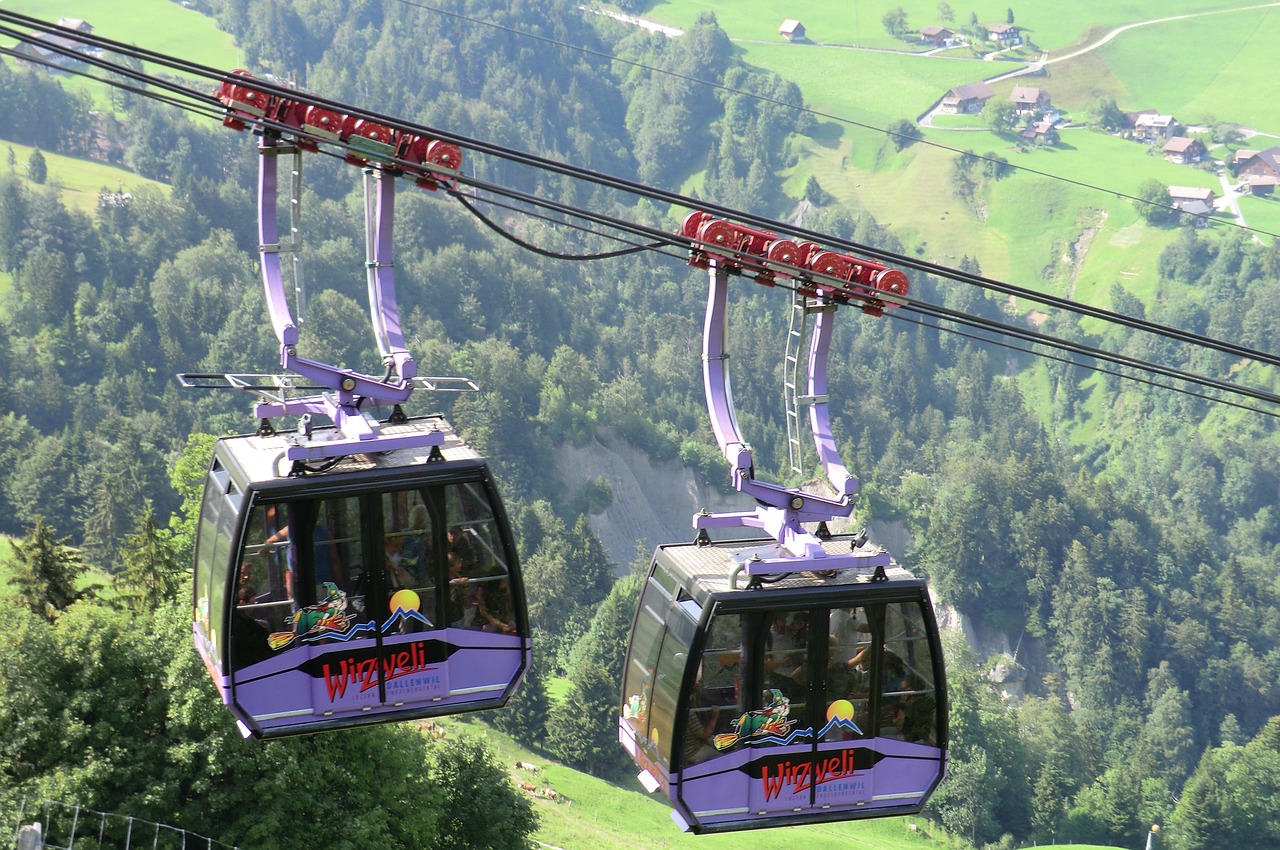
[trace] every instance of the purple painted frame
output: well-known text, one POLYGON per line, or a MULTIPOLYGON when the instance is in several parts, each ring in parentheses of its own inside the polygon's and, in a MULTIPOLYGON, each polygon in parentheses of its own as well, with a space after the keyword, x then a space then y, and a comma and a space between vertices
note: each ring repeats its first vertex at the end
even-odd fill
POLYGON ((734 488, 756 500, 758 507, 753 511, 718 513, 701 512, 693 516, 694 529, 749 527, 762 529, 779 543, 783 551, 780 558, 760 558, 743 566, 748 575, 784 572, 793 568, 796 560, 808 561, 804 569, 868 569, 887 566, 891 557, 884 551, 860 552, 836 555, 826 552, 817 536, 803 528, 802 523, 815 523, 852 515, 858 480, 848 472, 835 449, 826 402, 827 388, 826 364, 832 333, 832 316, 837 306, 834 301, 820 296, 815 300, 815 316, 808 367, 808 395, 816 400, 810 406, 810 424, 818 457, 838 496, 834 499, 794 488, 787 488, 755 479, 751 447, 741 438, 734 412, 726 346, 729 265, 714 254, 708 257, 709 286, 703 337, 703 365, 704 391, 712 428, 724 456, 731 466, 734 488))
MULTIPOLYGON (((300 647, 226 675, 215 675, 215 685, 243 733, 264 737, 321 731, 331 722, 335 728, 366 722, 385 722, 388 713, 419 717, 429 706, 431 715, 450 713, 451 705, 466 711, 487 703, 499 706, 516 680, 526 638, 459 628, 446 628, 405 635, 383 635, 381 640, 382 670, 378 665, 379 649, 375 637, 300 647), (379 701, 379 682, 385 684, 387 702, 379 701)), ((371 621, 360 630, 372 631, 379 626, 371 621)))
POLYGON ((259 234, 262 275, 268 312, 275 335, 280 344, 281 366, 332 392, 256 403, 253 413, 262 420, 281 415, 322 415, 332 420, 341 437, 322 444, 289 447, 288 460, 312 460, 370 451, 385 451, 424 445, 425 436, 381 437, 376 421, 362 413, 359 406, 366 400, 390 405, 405 403, 413 392, 417 366, 403 342, 394 283, 392 242, 395 178, 375 167, 366 168, 366 227, 369 238, 370 312, 375 334, 387 368, 386 376, 378 377, 313 361, 296 354, 299 332, 288 302, 280 263, 277 163, 282 155, 300 156, 296 145, 281 143, 279 137, 265 130, 259 144, 259 234), (376 200, 369 197, 368 184, 376 183, 376 200))
POLYGON ((682 830, 705 833, 917 813, 932 794, 944 774, 946 754, 940 747, 885 738, 872 738, 843 742, 819 742, 815 761, 810 732, 805 741, 768 748, 767 754, 749 747, 687 767, 672 776, 662 765, 646 757, 629 722, 619 718, 619 738, 635 760, 656 783, 650 790, 662 789, 673 806, 671 817, 682 830), (810 796, 816 766, 817 786, 811 803, 810 796))

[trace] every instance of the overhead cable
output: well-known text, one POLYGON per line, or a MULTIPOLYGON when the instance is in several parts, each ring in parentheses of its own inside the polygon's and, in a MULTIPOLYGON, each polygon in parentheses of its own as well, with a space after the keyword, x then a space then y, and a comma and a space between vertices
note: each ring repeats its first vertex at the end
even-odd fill
MULTIPOLYGON (((964 283, 1225 354, 1270 365, 1280 365, 1280 356, 1021 287, 1016 285, 770 219, 510 148, 412 123, 254 78, 253 86, 278 96, 377 122, 403 132, 421 134, 514 163, 681 208, 699 210, 786 235, 856 252, 892 265, 922 271, 942 279, 964 283)), ((908 306, 922 315, 968 325, 1008 337, 1025 340, 1177 380, 1273 403, 1280 398, 1266 391, 1198 375, 983 318, 909 298, 908 306)), ((630 248, 591 255, 559 254, 522 242, 523 246, 556 259, 594 259, 668 247, 688 250, 688 241, 681 236, 574 205, 551 200, 459 174, 456 181, 487 193, 647 240, 639 243, 595 231, 600 236, 623 242, 630 248)), ((137 83, 126 90, 208 117, 220 118, 226 110, 211 94, 199 92, 186 86, 95 57, 91 65, 111 74, 118 74, 137 83)), ((73 33, 77 39, 117 54, 167 67, 195 77, 219 83, 230 78, 226 72, 94 36, 73 33)), ((32 18, 0 10, 0 21, 19 19, 21 25, 47 32, 72 32, 32 18)), ((297 130, 264 119, 254 122, 266 129, 297 134, 297 130)), ((456 196, 473 212, 479 213, 460 193, 456 196)), ((125 84, 87 74, 109 85, 125 84)), ((68 55, 82 60, 84 56, 65 47, 68 55)), ((14 35, 12 28, 0 26, 0 33, 14 35)), ((492 222, 484 221, 489 228, 504 232, 492 222)))

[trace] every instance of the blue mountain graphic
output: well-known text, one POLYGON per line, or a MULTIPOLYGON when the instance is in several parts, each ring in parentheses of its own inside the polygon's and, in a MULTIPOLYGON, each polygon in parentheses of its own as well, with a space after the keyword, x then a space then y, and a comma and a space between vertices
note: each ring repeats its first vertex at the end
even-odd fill
POLYGON ((428 628, 435 628, 433 623, 419 611, 415 610, 408 610, 398 607, 381 627, 382 632, 385 633, 393 627, 398 625, 403 622, 415 622, 423 624, 428 628))

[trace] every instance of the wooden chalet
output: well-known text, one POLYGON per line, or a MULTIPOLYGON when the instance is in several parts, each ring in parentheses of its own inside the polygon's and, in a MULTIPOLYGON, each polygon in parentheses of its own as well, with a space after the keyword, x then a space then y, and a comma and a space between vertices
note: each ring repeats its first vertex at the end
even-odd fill
POLYGON ((1133 124, 1132 136, 1134 140, 1140 141, 1150 144, 1158 143, 1163 144, 1176 135, 1179 125, 1175 117, 1154 112, 1144 112, 1136 114, 1133 124))
POLYGON ((1219 196, 1212 188, 1169 186, 1168 191, 1172 203, 1175 207, 1184 202, 1200 201, 1207 204, 1211 207, 1219 196))
POLYGON ((1207 151, 1203 143, 1196 139, 1180 136, 1173 136, 1163 147, 1163 151, 1167 160, 1180 164, 1191 164, 1201 162, 1207 155, 1207 151))
POLYGON ((1209 188, 1169 186, 1170 206, 1190 217, 1192 223, 1197 227, 1204 227, 1208 225, 1210 216, 1215 213, 1215 203, 1218 197, 1215 191, 1209 188))
POLYGON ((67 70, 81 67, 84 63, 84 57, 97 55, 98 49, 73 37, 54 33, 35 33, 22 37, 12 49, 12 53, 18 61, 28 65, 55 70, 67 70))
POLYGON ((1239 152, 1237 156, 1237 175, 1253 195, 1269 195, 1274 193, 1280 181, 1280 146, 1274 146, 1268 149, 1252 152, 1247 158, 1239 158, 1245 151, 1239 152))
POLYGON ((921 27, 920 33, 922 41, 933 45, 936 47, 943 47, 952 46, 955 42, 955 33, 947 28, 939 26, 931 26, 921 27))
POLYGON ((1040 145, 1055 145, 1059 139, 1057 130, 1051 122, 1044 121, 1030 123, 1019 132, 1019 138, 1040 145))
POLYGON ((1041 88, 1028 86, 1014 86, 1009 98, 1015 107, 1016 114, 1021 115, 1029 112, 1042 111, 1050 107, 1050 98, 1048 93, 1041 88))
POLYGON ((1263 177, 1280 177, 1280 146, 1275 146, 1267 149, 1253 152, 1250 156, 1239 162, 1238 175, 1242 177, 1254 176, 1263 177))
POLYGON ((945 113, 958 114, 969 114, 981 112, 988 100, 994 96, 994 92, 986 82, 977 82, 956 87, 948 91, 940 103, 940 110, 945 113))
POLYGON ((1011 46, 1018 45, 1022 43, 1020 28, 1013 24, 1001 23, 985 25, 989 41, 995 42, 1003 46, 1011 46))
POLYGON ((798 20, 786 19, 779 28, 779 33, 790 42, 801 42, 807 40, 805 28, 803 24, 798 20))

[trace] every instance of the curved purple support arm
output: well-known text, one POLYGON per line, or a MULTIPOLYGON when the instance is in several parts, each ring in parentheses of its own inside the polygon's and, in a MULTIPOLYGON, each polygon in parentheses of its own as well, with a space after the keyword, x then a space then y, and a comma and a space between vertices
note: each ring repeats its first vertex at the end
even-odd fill
MULTIPOLYGON (((753 527, 766 531, 782 548, 781 558, 760 560, 756 567, 747 566, 747 572, 766 572, 786 569, 790 561, 799 558, 822 562, 819 568, 839 568, 864 564, 828 556, 818 538, 803 528, 803 522, 818 522, 849 515, 853 510, 849 481, 856 492, 856 481, 848 475, 836 454, 825 407, 811 422, 820 457, 837 487, 840 498, 832 499, 792 488, 755 480, 750 446, 741 439, 733 406, 726 351, 728 270, 717 257, 709 258, 709 285, 704 327, 703 352, 704 391, 711 425, 722 452, 730 464, 735 488, 758 501, 756 511, 717 514, 701 513, 693 517, 694 528, 753 527)), ((830 344, 830 325, 825 324, 815 332, 821 362, 816 369, 811 357, 809 387, 825 387, 825 356, 830 344)))
POLYGON ((712 428, 722 452, 731 465, 735 487, 742 490, 741 482, 750 479, 753 462, 750 447, 740 437, 733 406, 731 386, 727 367, 728 355, 725 349, 727 330, 727 289, 728 272, 718 257, 710 257, 709 262, 709 286, 707 307, 704 321, 703 360, 704 391, 712 428))
POLYGON ((395 291, 392 240, 394 214, 395 178, 381 171, 370 170, 365 173, 374 179, 377 185, 376 208, 372 211, 367 210, 366 221, 372 221, 373 230, 368 241, 373 250, 370 259, 370 305, 371 317, 382 356, 394 367, 395 374, 405 381, 416 376, 416 363, 404 345, 395 291))
POLYGON ((259 142, 259 245, 261 264, 267 307, 276 337, 284 347, 296 346, 298 337, 298 328, 294 322, 284 289, 279 257, 279 240, 276 207, 277 197, 277 161, 283 150, 276 146, 263 134, 259 142))
POLYGON ((858 481, 848 471, 838 453, 831 430, 827 398, 827 364, 832 335, 835 304, 826 309, 820 309, 816 312, 811 340, 808 370, 808 395, 815 400, 809 407, 810 423, 817 455, 836 493, 847 499, 858 493, 858 481))
POLYGON ((376 210, 366 209, 370 240, 370 312, 380 347, 395 374, 384 378, 337 367, 298 356, 296 349, 299 333, 286 296, 279 256, 279 227, 277 221, 277 157, 293 152, 294 148, 265 133, 260 143, 259 209, 259 232, 262 273, 269 316, 280 346, 282 366, 311 383, 331 389, 330 393, 258 403, 254 413, 262 419, 280 415, 320 414, 331 419, 342 437, 330 440, 323 452, 326 457, 355 450, 378 450, 383 446, 377 421, 360 409, 364 399, 386 404, 399 404, 408 400, 413 391, 417 365, 404 346, 394 288, 391 244, 394 207, 394 179, 379 179, 376 210))

